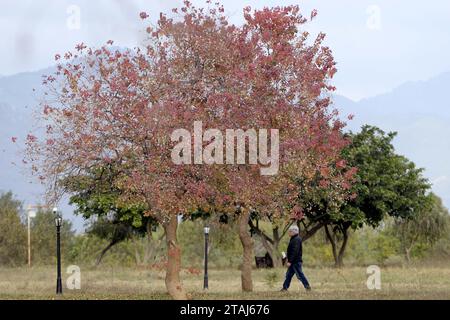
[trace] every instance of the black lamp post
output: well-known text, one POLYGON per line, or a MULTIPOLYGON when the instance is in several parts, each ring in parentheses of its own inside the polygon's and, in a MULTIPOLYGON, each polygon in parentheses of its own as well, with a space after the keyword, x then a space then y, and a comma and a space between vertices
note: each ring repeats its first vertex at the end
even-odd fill
POLYGON ((208 249, 209 231, 210 229, 207 225, 204 229, 205 239, 205 243, 204 262, 204 289, 208 289, 208 249))
POLYGON ((56 213, 55 222, 57 234, 57 277, 56 290, 56 294, 62 294, 62 288, 61 269, 61 260, 60 239, 60 230, 62 223, 62 218, 60 214, 58 213, 58 209, 54 207, 53 212, 55 215, 56 213))

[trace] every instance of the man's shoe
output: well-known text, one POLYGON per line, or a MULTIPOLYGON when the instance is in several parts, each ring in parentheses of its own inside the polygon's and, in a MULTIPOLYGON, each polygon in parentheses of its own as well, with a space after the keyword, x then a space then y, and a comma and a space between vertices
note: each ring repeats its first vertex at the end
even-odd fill
POLYGON ((310 292, 311 291, 311 287, 310 286, 305 288, 306 290, 306 291, 310 292))
POLYGON ((287 292, 288 290, 284 288, 283 288, 279 291, 282 292, 287 292))

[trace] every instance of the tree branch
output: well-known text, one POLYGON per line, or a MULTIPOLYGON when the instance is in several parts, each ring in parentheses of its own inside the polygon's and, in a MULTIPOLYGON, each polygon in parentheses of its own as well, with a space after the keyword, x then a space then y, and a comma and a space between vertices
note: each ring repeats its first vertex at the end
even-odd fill
POLYGON ((271 244, 273 245, 274 243, 273 239, 272 239, 266 234, 256 226, 254 224, 252 220, 253 219, 249 219, 249 222, 248 222, 251 229, 252 230, 256 232, 256 234, 257 234, 263 238, 271 244))

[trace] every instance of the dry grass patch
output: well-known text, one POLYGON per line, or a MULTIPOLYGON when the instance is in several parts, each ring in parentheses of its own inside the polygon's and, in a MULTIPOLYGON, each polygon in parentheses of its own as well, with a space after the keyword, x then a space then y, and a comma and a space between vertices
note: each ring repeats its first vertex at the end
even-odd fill
MULTIPOLYGON (((241 293, 240 273, 237 269, 219 270, 209 270, 209 290, 205 292, 202 288, 204 276, 183 271, 183 283, 193 299, 320 299, 450 299, 450 268, 417 267, 403 268, 381 268, 382 290, 368 290, 366 284, 367 278, 366 269, 357 267, 338 270, 332 268, 312 269, 306 268, 304 270, 314 289, 308 294, 294 278, 290 291, 286 293, 279 292, 284 276, 285 269, 265 270, 257 270, 253 271, 254 293, 241 293)), ((63 274, 64 299, 169 299, 164 286, 164 271, 105 267, 97 268, 81 267, 81 290, 68 290, 64 283, 68 275, 63 274)), ((0 299, 55 299, 55 288, 56 278, 55 269, 51 267, 35 267, 31 268, 0 269, 0 299)))

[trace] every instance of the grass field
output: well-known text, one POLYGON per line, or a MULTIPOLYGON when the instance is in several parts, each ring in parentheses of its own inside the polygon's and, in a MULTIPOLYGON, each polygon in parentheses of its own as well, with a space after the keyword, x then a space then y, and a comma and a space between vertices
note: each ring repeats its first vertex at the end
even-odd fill
MULTIPOLYGON (((369 290, 366 285, 367 277, 366 268, 346 268, 338 270, 332 268, 316 269, 305 268, 304 270, 313 287, 312 292, 307 293, 294 277, 289 293, 279 293, 284 275, 284 269, 268 270, 257 270, 253 271, 254 293, 242 293, 240 289, 240 272, 236 270, 209 270, 209 289, 206 293, 202 288, 203 282, 203 274, 194 275, 183 271, 183 283, 192 299, 354 299, 450 299, 450 266, 445 268, 422 267, 418 268, 381 268, 381 290, 369 290)), ((169 299, 164 286, 164 275, 162 271, 141 269, 104 267, 96 269, 81 267, 81 290, 67 290, 65 281, 69 275, 63 273, 63 281, 64 295, 57 299, 169 299)), ((55 269, 51 267, 36 267, 30 268, 0 269, 0 299, 55 299, 55 269)))

